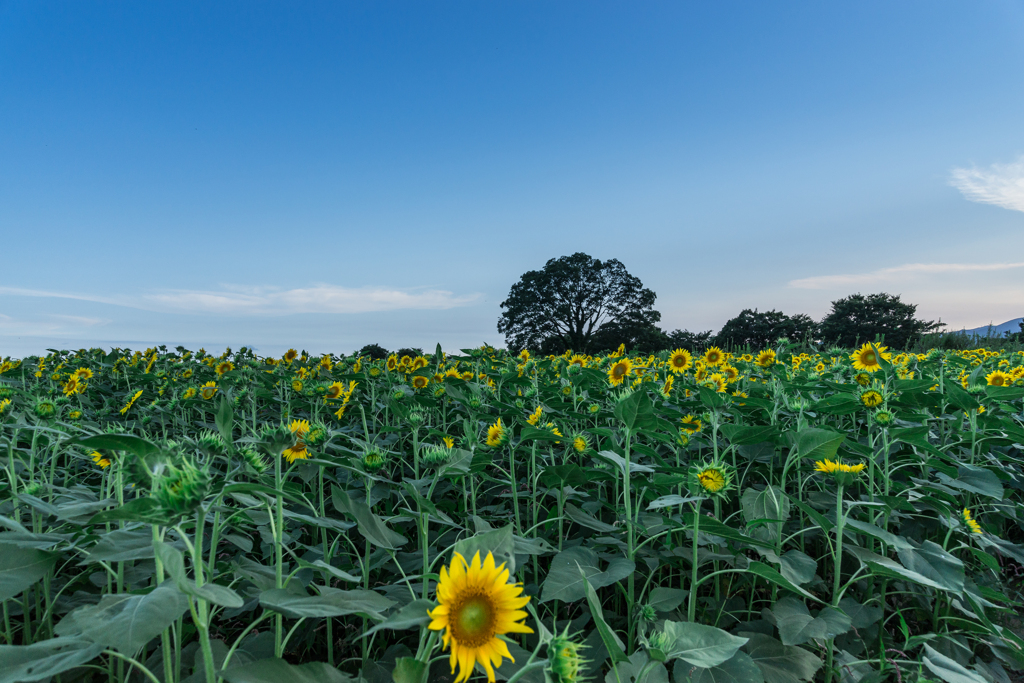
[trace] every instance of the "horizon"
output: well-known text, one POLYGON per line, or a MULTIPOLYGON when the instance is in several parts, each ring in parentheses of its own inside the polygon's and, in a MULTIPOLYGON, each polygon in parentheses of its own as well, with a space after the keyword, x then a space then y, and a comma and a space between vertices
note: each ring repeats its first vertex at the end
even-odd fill
POLYGON ((0 3, 0 224, 8 257, 0 283, 0 356, 42 355, 46 349, 136 344, 297 349, 340 352, 377 342, 387 348, 505 346, 496 328, 501 302, 520 275, 576 250, 619 261, 657 295, 662 329, 716 330, 745 308, 824 317, 832 301, 856 293, 889 292, 918 307, 918 318, 944 321, 949 331, 1001 324, 1024 315, 1023 263, 1010 256, 1024 241, 1024 4, 995 0, 973 4, 868 2, 852 7, 795 2, 773 7, 734 3, 705 7, 657 3, 636 7, 610 3, 389 4, 311 3, 303 6, 181 3, 0 3))

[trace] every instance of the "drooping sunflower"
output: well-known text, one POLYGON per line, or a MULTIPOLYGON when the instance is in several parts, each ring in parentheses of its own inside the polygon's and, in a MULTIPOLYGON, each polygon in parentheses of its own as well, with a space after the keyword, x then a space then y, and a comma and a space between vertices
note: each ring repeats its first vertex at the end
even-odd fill
POLYGON ((759 352, 754 361, 757 366, 764 368, 769 368, 776 364, 776 354, 774 350, 768 349, 759 352))
POLYGON ((486 441, 486 445, 490 447, 496 447, 504 443, 507 438, 507 432, 499 416, 496 422, 488 427, 486 441))
POLYGON ((884 397, 878 390, 872 388, 863 390, 860 394, 860 400, 863 405, 869 408, 874 408, 880 405, 884 402, 884 397))
POLYGON ((977 534, 982 534, 983 531, 979 523, 974 519, 970 510, 965 507, 962 512, 962 519, 971 532, 977 534))
POLYGON ((669 357, 668 362, 670 370, 674 373, 680 373, 684 372, 690 368, 692 364, 692 355, 688 350, 679 348, 673 351, 669 357))
POLYGON ((494 668, 500 666, 504 657, 514 661, 506 644, 497 636, 512 633, 534 633, 523 621, 529 615, 521 609, 529 603, 529 596, 521 596, 522 584, 508 583, 509 573, 504 564, 496 566, 491 552, 482 562, 478 551, 474 556, 471 563, 467 563, 461 554, 455 552, 450 565, 441 569, 436 594, 439 605, 429 612, 430 619, 429 630, 442 631, 444 647, 450 647, 450 664, 452 673, 459 671, 454 683, 461 683, 469 679, 477 662, 484 667, 490 683, 495 681, 494 668))
POLYGON ((190 387, 185 390, 182 395, 182 399, 186 400, 191 399, 195 397, 197 393, 197 389, 194 387, 190 387))
POLYGON ((111 461, 96 450, 91 453, 91 457, 95 464, 104 469, 110 466, 111 461))
POLYGON ((308 452, 304 438, 310 432, 310 425, 308 420, 293 420, 289 425, 289 429, 296 438, 296 443, 283 451, 282 455, 286 458, 290 465, 297 459, 304 459, 308 458, 308 452))
POLYGON ((302 393, 304 386, 303 380, 296 378, 291 381, 291 386, 293 390, 297 393, 302 393))
POLYGON ((142 396, 143 390, 138 390, 120 411, 121 415, 125 415, 133 406, 137 400, 142 396))
POLYGON ((715 392, 721 393, 725 392, 727 387, 727 380, 721 373, 713 373, 707 378, 706 382, 714 385, 715 392))
POLYGON ((881 368, 879 357, 888 361, 892 355, 886 352, 887 347, 883 346, 875 346, 870 343, 865 343, 850 355, 850 359, 853 363, 854 369, 869 372, 875 372, 881 368))
POLYGON ((866 386, 871 383, 870 375, 864 372, 861 372, 854 376, 854 379, 859 386, 866 386))
POLYGON ((712 346, 705 351, 703 358, 704 361, 707 365, 716 366, 725 361, 725 353, 717 346, 712 346))
POLYGON ((837 483, 844 486, 851 484, 866 467, 865 463, 859 463, 852 465, 844 463, 838 459, 834 461, 826 459, 821 461, 816 461, 814 471, 824 473, 832 476, 837 483))
POLYGON ((627 358, 621 358, 611 365, 608 371, 608 378, 610 383, 614 386, 618 386, 623 382, 627 375, 631 373, 633 366, 632 362, 627 358))
POLYGON ((1012 379, 1010 375, 1000 370, 996 370, 986 375, 986 381, 989 386, 1006 386, 1012 383, 1012 379))

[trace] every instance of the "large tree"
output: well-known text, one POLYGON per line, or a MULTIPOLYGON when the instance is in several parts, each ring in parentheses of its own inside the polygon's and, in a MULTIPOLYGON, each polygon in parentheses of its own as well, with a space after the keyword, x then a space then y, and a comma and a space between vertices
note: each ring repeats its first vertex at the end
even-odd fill
POLYGON ((571 349, 579 351, 592 351, 596 334, 604 329, 600 340, 605 345, 620 337, 629 346, 629 337, 646 337, 658 328, 653 324, 660 320, 660 313, 652 309, 657 295, 628 272, 622 263, 616 259, 601 261, 582 252, 547 261, 543 269, 527 272, 513 285, 507 298, 500 306, 504 310, 497 326, 498 331, 504 334, 510 350, 530 348, 553 352, 571 349))
POLYGON ((874 342, 879 337, 884 335, 884 344, 901 350, 919 339, 922 334, 939 329, 941 323, 916 319, 916 305, 902 302, 899 296, 885 293, 862 295, 858 293, 832 302, 832 310, 822 320, 819 325, 820 336, 825 342, 850 347, 866 342, 874 342))
POLYGON ((785 338, 791 341, 801 341, 809 334, 813 336, 816 331, 816 324, 809 316, 802 314, 788 316, 781 312, 774 310, 759 312, 755 309, 744 309, 740 314, 727 322, 715 337, 715 343, 721 346, 736 347, 748 346, 759 350, 772 345, 780 338, 785 338))

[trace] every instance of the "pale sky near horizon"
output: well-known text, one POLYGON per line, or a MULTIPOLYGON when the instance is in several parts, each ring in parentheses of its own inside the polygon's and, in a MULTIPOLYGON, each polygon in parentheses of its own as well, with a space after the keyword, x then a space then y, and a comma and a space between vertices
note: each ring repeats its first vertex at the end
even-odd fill
POLYGON ((349 352, 367 343, 453 349, 503 341, 496 329, 500 303, 521 274, 576 250, 618 260, 656 292, 664 329, 715 330, 745 307, 823 316, 831 301, 855 292, 887 291, 919 306, 919 314, 960 329, 1024 316, 1024 0, 868 2, 388 2, 0 2, 0 356, 39 353, 49 347, 174 345, 349 352))

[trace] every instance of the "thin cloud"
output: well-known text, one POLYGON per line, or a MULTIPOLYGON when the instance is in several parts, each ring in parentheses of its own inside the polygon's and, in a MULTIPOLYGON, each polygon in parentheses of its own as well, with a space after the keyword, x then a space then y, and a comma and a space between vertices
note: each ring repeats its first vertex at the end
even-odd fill
POLYGON ((264 287, 249 288, 233 286, 216 291, 204 290, 164 290, 148 293, 135 297, 106 297, 87 294, 0 287, 0 295, 58 298, 95 302, 158 312, 191 313, 250 316, 272 316, 299 313, 329 313, 338 314, 363 313, 407 309, 446 309, 468 305, 480 299, 480 294, 458 296, 447 290, 425 289, 404 290, 368 287, 362 288, 349 288, 323 284, 310 287, 284 290, 264 287))
POLYGON ((916 275, 986 271, 997 271, 1024 267, 1024 263, 974 264, 927 264, 917 263, 882 269, 860 274, 845 274, 821 276, 791 280, 787 286, 803 289, 824 289, 865 285, 909 279, 916 275))
POLYGON ((954 168, 951 173, 950 184, 959 190, 967 199, 977 202, 991 204, 1015 211, 1024 211, 1024 156, 1014 164, 995 164, 985 169, 973 168, 954 168))

